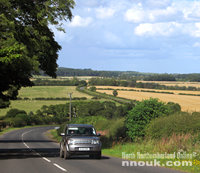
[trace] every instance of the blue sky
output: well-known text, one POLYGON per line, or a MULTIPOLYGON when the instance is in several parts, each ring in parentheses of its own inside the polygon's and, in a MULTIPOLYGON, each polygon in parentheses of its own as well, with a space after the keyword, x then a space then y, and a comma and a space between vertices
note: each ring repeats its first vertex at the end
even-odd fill
POLYGON ((76 0, 76 5, 73 11, 73 18, 71 22, 65 22, 63 26, 67 33, 58 32, 54 29, 56 39, 63 48, 59 53, 58 65, 61 67, 80 68, 91 68, 95 70, 108 70, 131 71, 147 72, 168 73, 200 73, 200 0, 76 0))

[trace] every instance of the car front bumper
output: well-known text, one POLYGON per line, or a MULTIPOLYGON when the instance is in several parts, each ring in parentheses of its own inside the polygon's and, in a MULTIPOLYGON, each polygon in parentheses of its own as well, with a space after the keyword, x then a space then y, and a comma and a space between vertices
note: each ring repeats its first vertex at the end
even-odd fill
POLYGON ((67 149, 70 154, 86 154, 84 155, 89 154, 99 154, 97 153, 101 152, 101 144, 90 144, 88 145, 81 144, 77 145, 68 145, 68 149, 67 149))

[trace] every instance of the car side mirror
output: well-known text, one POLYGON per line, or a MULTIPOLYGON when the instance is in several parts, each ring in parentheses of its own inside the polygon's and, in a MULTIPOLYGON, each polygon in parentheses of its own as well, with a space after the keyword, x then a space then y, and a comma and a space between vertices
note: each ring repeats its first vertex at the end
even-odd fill
POLYGON ((96 133, 98 134, 96 135, 100 137, 102 135, 100 133, 96 133))
POLYGON ((65 133, 60 133, 60 136, 65 136, 65 133))

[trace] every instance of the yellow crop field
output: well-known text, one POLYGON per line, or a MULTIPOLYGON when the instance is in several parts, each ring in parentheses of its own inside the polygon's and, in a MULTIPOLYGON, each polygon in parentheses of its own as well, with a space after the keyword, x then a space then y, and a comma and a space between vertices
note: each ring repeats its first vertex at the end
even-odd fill
MULTIPOLYGON (((160 100, 164 102, 173 102, 178 103, 181 105, 182 111, 186 111, 191 112, 199 111, 200 113, 200 96, 190 96, 184 95, 170 94, 154 93, 146 92, 128 91, 118 91, 118 96, 121 97, 134 100, 138 100, 140 101, 145 99, 149 99, 150 97, 154 98, 158 98, 160 100)), ((112 94, 113 90, 98 90, 98 92, 109 94, 113 95, 112 94)), ((107 88, 109 88, 108 86, 107 88)))
POLYGON ((172 81, 138 81, 136 82, 149 83, 157 83, 162 85, 171 86, 177 86, 175 85, 179 86, 183 86, 190 87, 188 86, 200 88, 200 82, 186 82, 172 81))
POLYGON ((196 91, 180 90, 166 90, 152 89, 140 88, 126 87, 110 86, 96 86, 97 89, 101 89, 99 88, 104 89, 108 88, 117 89, 123 89, 128 90, 133 89, 139 91, 143 90, 150 91, 165 92, 173 92, 175 94, 183 93, 188 94, 200 94, 200 91, 196 91))

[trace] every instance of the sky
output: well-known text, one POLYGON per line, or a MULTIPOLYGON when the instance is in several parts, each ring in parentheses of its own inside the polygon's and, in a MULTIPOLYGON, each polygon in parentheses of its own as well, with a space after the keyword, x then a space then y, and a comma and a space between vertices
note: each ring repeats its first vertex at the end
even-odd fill
POLYGON ((53 28, 56 41, 63 47, 59 54, 59 58, 57 62, 60 67, 76 68, 83 69, 90 68, 94 70, 139 71, 137 72, 172 73, 200 73, 200 0, 76 0, 76 7, 72 10, 73 16, 72 22, 63 22, 66 33, 60 32, 53 28))

